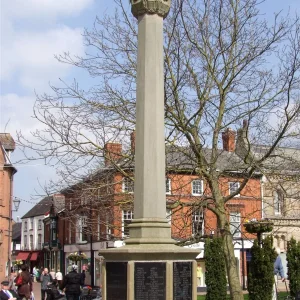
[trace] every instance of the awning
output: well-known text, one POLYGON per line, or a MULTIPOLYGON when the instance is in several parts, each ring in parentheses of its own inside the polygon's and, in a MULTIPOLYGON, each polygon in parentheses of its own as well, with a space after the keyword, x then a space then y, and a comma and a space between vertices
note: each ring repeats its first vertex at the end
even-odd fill
POLYGON ((34 252, 31 254, 30 261, 36 261, 38 257, 39 253, 40 252, 34 252))
POLYGON ((27 260, 28 256, 29 256, 30 252, 19 252, 16 258, 16 260, 27 260))

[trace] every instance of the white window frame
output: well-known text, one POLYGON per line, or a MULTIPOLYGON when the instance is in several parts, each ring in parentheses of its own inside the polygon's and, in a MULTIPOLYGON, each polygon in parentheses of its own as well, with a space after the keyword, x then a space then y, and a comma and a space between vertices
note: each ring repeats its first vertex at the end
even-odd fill
POLYGON ((42 221, 40 218, 38 221, 38 230, 42 230, 42 221))
POLYGON ((88 205, 89 203, 88 204, 89 201, 88 196, 82 195, 80 199, 81 203, 81 205, 88 205))
POLYGON ((29 242, 30 250, 33 250, 34 248, 34 238, 32 234, 29 236, 29 242))
POLYGON ((279 194, 277 190, 275 191, 274 192, 274 214, 277 215, 281 215, 281 206, 279 194))
POLYGON ((195 230, 196 224, 198 228, 198 225, 200 223, 202 223, 201 229, 201 233, 199 234, 203 235, 204 233, 204 215, 203 210, 198 209, 198 210, 193 211, 192 216, 192 234, 193 236, 199 232, 195 230))
POLYGON ((122 191, 125 193, 132 194, 134 191, 134 180, 133 182, 130 178, 124 177, 122 183, 122 191))
POLYGON ((238 238, 241 237, 241 212, 239 211, 231 211, 229 217, 230 227, 230 231, 232 235, 234 238, 238 238))
POLYGON ((106 215, 106 240, 111 240, 112 236, 110 235, 112 235, 111 224, 110 219, 108 215, 106 215))
POLYGON ((134 215, 134 212, 131 210, 122 210, 122 237, 125 238, 125 237, 129 237, 129 233, 125 233, 125 224, 126 222, 127 226, 130 224, 133 219, 134 215))
POLYGON ((27 241, 28 243, 27 239, 27 235, 24 235, 24 249, 27 249, 27 241))
POLYGON ((172 209, 167 208, 166 211, 166 219, 168 220, 168 224, 171 224, 172 220, 172 209))
POLYGON ((200 196, 203 195, 203 180, 197 179, 196 179, 192 181, 191 186, 192 191, 192 195, 196 196, 200 196), (195 191, 193 191, 197 189, 195 188, 194 190, 194 188, 197 184, 199 187, 199 181, 200 183, 200 193, 198 192, 199 190, 195 191))
POLYGON ((28 224, 26 220, 24 223, 24 232, 27 232, 28 228, 28 224))
POLYGON ((166 194, 170 195, 172 190, 171 189, 171 179, 170 178, 166 178, 165 183, 166 181, 166 194))
MULTIPOLYGON (((229 187, 229 194, 234 194, 232 193, 236 192, 236 190, 240 188, 240 183, 239 181, 235 181, 235 182, 232 181, 228 183, 229 187), (237 185, 237 187, 234 186, 237 185)), ((240 194, 238 194, 233 197, 240 197, 240 194)))
POLYGON ((33 230, 34 228, 34 218, 32 218, 34 217, 30 218, 30 229, 33 230))
POLYGON ((38 250, 41 250, 42 248, 42 234, 38 234, 37 242, 38 248, 38 250))
POLYGON ((84 240, 83 237, 83 231, 86 227, 87 229, 87 216, 82 216, 84 215, 80 216, 79 215, 78 222, 78 226, 79 224, 78 229, 79 229, 78 232, 78 242, 85 242, 88 240, 84 240))

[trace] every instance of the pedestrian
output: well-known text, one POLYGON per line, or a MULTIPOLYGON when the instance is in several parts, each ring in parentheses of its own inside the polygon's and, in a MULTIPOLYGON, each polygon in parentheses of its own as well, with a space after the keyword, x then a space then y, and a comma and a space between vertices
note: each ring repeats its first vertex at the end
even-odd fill
POLYGON ((272 300, 277 300, 277 288, 278 274, 281 278, 282 282, 286 281, 285 280, 284 270, 283 267, 281 259, 280 254, 281 253, 280 248, 276 248, 276 251, 277 255, 276 259, 274 263, 274 280, 273 291, 272 300))
POLYGON ((32 290, 32 281, 31 276, 29 272, 29 267, 28 269, 27 265, 21 265, 21 271, 17 276, 15 279, 15 284, 18 288, 18 294, 21 298, 25 298, 24 297, 28 300, 30 299, 32 290))
POLYGON ((1 283, 0 300, 14 300, 18 299, 19 300, 20 298, 17 293, 13 290, 9 288, 10 281, 2 281, 1 283))
POLYGON ((33 269, 33 274, 34 282, 38 281, 37 280, 37 269, 35 265, 33 269))
POLYGON ((48 285, 47 292, 47 300, 55 300, 64 298, 65 296, 59 289, 57 280, 55 279, 53 279, 52 283, 48 285))
POLYGON ((86 273, 85 275, 85 270, 82 270, 81 276, 82 278, 81 277, 82 285, 83 287, 85 283, 86 273))
POLYGON ((62 272, 61 274, 59 267, 55 275, 55 279, 57 280, 59 287, 60 287, 62 283, 63 277, 62 272))
POLYGON ((46 292, 48 286, 52 281, 53 280, 51 275, 48 273, 48 269, 46 268, 44 268, 43 272, 42 272, 40 277, 41 287, 41 300, 45 300, 46 292))
POLYGON ((56 274, 54 269, 52 268, 50 272, 49 272, 52 278, 55 279, 55 274, 56 274))
POLYGON ((83 285, 81 273, 77 273, 78 267, 77 265, 72 265, 71 270, 64 278, 63 281, 61 288, 62 290, 65 289, 66 299, 69 300, 79 300, 80 295, 81 291, 81 286, 83 285))

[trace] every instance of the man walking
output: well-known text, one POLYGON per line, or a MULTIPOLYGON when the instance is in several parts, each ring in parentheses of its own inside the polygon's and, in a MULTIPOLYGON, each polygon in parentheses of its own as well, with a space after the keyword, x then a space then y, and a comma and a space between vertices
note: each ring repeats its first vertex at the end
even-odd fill
POLYGON ((272 300, 277 300, 277 280, 278 280, 277 276, 280 275, 283 283, 285 280, 284 271, 280 255, 280 248, 276 248, 277 256, 277 257, 274 263, 274 280, 273 291, 272 300))
POLYGON ((65 292, 67 300, 79 300, 81 290, 80 289, 80 288, 83 284, 82 277, 80 273, 77 273, 78 267, 77 265, 72 265, 72 270, 64 277, 63 282, 61 286, 61 290, 65 288, 65 292))
POLYGON ((49 275, 48 270, 46 267, 41 274, 40 278, 41 286, 41 300, 45 300, 46 292, 48 286, 52 281, 53 280, 50 274, 49 275))

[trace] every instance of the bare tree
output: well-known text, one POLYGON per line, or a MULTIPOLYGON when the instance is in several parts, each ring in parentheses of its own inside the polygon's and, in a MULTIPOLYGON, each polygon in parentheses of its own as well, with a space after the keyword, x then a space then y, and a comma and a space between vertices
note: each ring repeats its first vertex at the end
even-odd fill
MULTIPOLYGON (((231 295, 231 299, 243 299, 234 257, 233 240, 226 211, 226 203, 241 191, 256 173, 275 168, 270 161, 279 146, 299 145, 299 73, 300 61, 299 18, 275 14, 272 23, 266 21, 260 13, 259 6, 262 1, 252 0, 174 0, 171 12, 165 22, 165 43, 164 47, 165 61, 165 106, 166 140, 171 155, 179 152, 190 161, 190 170, 205 180, 211 193, 209 197, 200 197, 195 205, 206 208, 214 213, 225 244, 224 251, 231 295), (238 157, 232 152, 232 160, 220 150, 221 132, 230 127, 234 129, 243 128, 239 133, 238 157), (239 188, 233 193, 225 196, 219 179, 238 169, 243 176, 239 188), (254 148, 258 144, 265 146, 258 156, 254 148)), ((97 18, 92 29, 84 32, 86 46, 90 50, 85 57, 73 57, 68 52, 56 57, 59 61, 80 67, 97 79, 97 84, 86 90, 80 89, 79 84, 62 82, 60 87, 53 87, 52 95, 39 95, 34 108, 35 116, 43 125, 42 129, 33 133, 33 140, 27 140, 19 133, 19 142, 26 151, 35 149, 37 156, 27 155, 27 159, 42 159, 59 167, 61 178, 66 186, 76 182, 88 168, 93 171, 103 163, 104 144, 108 141, 121 141, 129 145, 128 135, 135 128, 135 93, 137 42, 137 23, 120 0, 116 0, 117 9, 114 15, 97 18)), ((130 160, 132 155, 129 148, 125 146, 122 159, 130 160)), ((119 172, 130 177, 120 165, 114 164, 119 172)), ((183 165, 178 163, 178 169, 183 165)))

